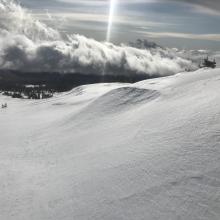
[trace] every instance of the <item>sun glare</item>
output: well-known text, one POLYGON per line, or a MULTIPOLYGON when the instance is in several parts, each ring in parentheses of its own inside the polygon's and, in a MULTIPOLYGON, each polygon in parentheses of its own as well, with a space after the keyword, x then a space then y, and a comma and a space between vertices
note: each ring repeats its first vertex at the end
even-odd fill
POLYGON ((113 22, 114 16, 115 8, 117 1, 118 0, 110 0, 110 6, 109 15, 108 26, 106 40, 108 42, 112 41, 111 40, 111 34, 113 22))

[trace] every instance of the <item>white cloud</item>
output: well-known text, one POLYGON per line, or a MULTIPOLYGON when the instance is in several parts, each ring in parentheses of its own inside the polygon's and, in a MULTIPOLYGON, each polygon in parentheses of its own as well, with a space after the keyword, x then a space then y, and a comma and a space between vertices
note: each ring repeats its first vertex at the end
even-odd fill
POLYGON ((149 50, 139 49, 126 46, 116 46, 112 44, 97 41, 78 35, 68 35, 64 38, 56 31, 42 23, 36 20, 29 14, 19 6, 10 1, 0 0, 0 51, 0 67, 28 71, 73 72, 80 72, 86 74, 90 73, 95 74, 113 74, 117 75, 142 74, 146 74, 150 76, 169 75, 182 71, 191 67, 192 63, 188 60, 160 48, 149 50))
POLYGON ((167 32, 153 32, 143 31, 139 31, 137 32, 143 35, 146 35, 147 37, 158 38, 168 38, 166 37, 173 38, 179 38, 188 39, 201 40, 218 41, 216 42, 220 41, 220 34, 195 34, 185 33, 167 32))

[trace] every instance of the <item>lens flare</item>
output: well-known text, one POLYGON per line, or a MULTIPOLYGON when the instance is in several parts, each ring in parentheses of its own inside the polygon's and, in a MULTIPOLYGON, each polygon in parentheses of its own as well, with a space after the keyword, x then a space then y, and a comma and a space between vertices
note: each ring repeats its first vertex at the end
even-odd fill
POLYGON ((117 1, 118 0, 110 0, 110 6, 109 15, 108 26, 106 40, 108 42, 110 42, 111 38, 111 32, 113 23, 114 13, 117 1))

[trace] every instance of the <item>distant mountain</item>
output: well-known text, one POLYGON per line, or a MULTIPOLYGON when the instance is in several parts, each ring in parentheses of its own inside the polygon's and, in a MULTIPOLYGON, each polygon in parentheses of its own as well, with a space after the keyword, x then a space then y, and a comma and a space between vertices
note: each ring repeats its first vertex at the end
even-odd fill
POLYGON ((138 39, 134 42, 130 42, 129 45, 129 46, 134 47, 140 49, 150 49, 155 48, 153 49, 158 48, 163 48, 163 47, 154 42, 149 41, 145 39, 138 39))

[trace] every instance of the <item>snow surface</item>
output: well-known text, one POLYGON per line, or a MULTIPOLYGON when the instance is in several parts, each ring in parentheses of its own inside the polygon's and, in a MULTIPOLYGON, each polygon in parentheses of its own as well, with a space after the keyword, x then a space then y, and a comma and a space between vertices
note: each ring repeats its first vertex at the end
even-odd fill
POLYGON ((0 103, 8 103, 8 109, 0 109, 0 220, 128 220, 220 220, 220 214, 220 69, 212 70, 203 69, 195 72, 183 73, 172 76, 144 81, 134 84, 100 84, 84 86, 75 89, 68 93, 58 94, 52 99, 41 101, 23 100, 0 96, 0 103))

